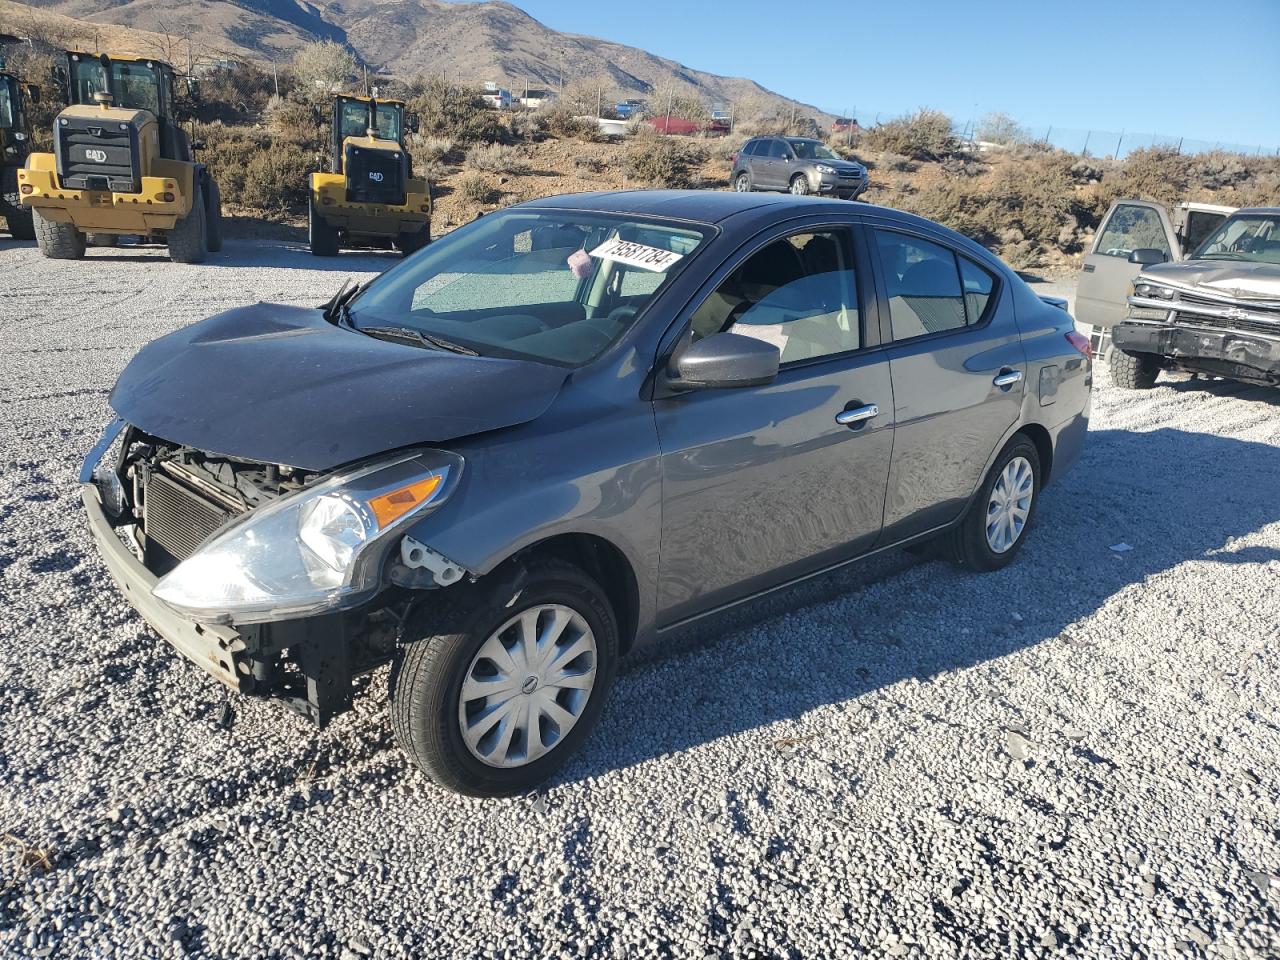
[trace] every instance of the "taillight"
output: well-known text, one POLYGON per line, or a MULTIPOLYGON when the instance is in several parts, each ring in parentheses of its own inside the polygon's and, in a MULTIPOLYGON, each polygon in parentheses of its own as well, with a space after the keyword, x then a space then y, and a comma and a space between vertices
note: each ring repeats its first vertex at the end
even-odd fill
POLYGON ((1065 334, 1066 340, 1079 352, 1088 359, 1092 361, 1092 350, 1089 338, 1077 331, 1074 330, 1065 334))
POLYGON ((736 151, 732 156, 731 163, 736 165, 739 155, 736 151))

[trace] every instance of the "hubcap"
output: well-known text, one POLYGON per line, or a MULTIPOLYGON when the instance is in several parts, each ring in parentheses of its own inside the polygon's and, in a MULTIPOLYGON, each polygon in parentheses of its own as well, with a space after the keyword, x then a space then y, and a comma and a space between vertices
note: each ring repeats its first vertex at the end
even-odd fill
POLYGON ((1005 466, 992 490, 986 517, 986 538, 991 549, 996 553, 1005 553, 1017 542, 1025 527, 1031 506, 1034 489, 1034 473, 1030 463, 1026 458, 1020 456, 1012 459, 1005 466))
POLYGON ((744 175, 740 175, 736 182, 736 188, 738 192, 748 192, 749 183, 748 178, 744 175))
POLYGON ((804 195, 807 191, 807 186, 803 178, 797 177, 792 181, 791 188, 791 193, 798 195, 804 195))
POLYGON ((463 740, 472 755, 487 765, 504 768, 519 767, 534 761, 556 747, 579 720, 592 694, 597 663, 596 640, 586 620, 571 608, 557 604, 546 604, 527 609, 504 623, 483 643, 466 672, 459 701, 459 723, 463 740))

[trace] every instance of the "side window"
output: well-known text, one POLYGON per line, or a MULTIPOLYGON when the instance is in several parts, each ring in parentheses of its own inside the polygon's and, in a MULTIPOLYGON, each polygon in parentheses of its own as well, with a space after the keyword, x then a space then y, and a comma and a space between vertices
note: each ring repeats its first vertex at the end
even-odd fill
POLYGON ((781 140, 773 139, 768 142, 768 155, 770 158, 777 159, 785 158, 787 154, 785 146, 781 140))
POLYGON ((760 141, 754 140, 747 143, 742 152, 744 156, 752 156, 757 154, 760 145, 760 141))
POLYGON ((909 235, 877 229, 875 233, 879 256, 886 282, 893 338, 898 341, 964 327, 966 323, 965 304, 955 254, 947 247, 909 235))
POLYGON ((778 346, 783 364, 858 350, 861 345, 861 329, 849 235, 845 230, 832 230, 797 234, 774 241, 748 258, 699 306, 692 319, 694 340, 722 331, 755 337, 778 346))
POLYGON ((1224 214, 1204 211, 1189 211, 1185 235, 1183 239, 1183 251, 1186 256, 1198 249, 1203 242, 1226 218, 1224 214))
POLYGON ((1094 249, 1097 254, 1127 259, 1133 250, 1141 248, 1154 248, 1162 251, 1171 259, 1172 253, 1162 221, 1154 208, 1130 204, 1122 204, 1116 208, 1108 219, 1094 249))
POLYGON ((969 259, 961 256, 959 260, 967 314, 968 324, 974 325, 984 321, 995 284, 995 280, 992 274, 969 259))

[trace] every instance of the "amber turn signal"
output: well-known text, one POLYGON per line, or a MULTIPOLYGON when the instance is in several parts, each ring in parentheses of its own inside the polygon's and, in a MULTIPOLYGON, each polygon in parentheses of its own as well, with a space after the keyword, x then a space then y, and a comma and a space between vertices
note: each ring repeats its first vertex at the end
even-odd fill
POLYGON ((380 528, 384 528, 420 505, 428 501, 442 483, 443 477, 438 473, 400 488, 378 496, 368 501, 369 506, 378 522, 380 528))

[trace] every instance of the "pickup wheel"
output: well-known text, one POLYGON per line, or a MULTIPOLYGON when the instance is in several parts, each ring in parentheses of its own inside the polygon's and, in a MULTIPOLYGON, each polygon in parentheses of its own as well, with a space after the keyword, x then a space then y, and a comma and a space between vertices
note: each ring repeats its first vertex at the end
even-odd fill
POLYGON ((33 212, 33 221, 38 247, 45 258, 60 259, 79 259, 84 257, 87 237, 70 223, 62 223, 45 219, 37 208, 33 212))
POLYGON ((205 200, 198 178, 194 183, 190 209, 187 215, 177 220, 174 227, 168 232, 167 242, 170 259, 175 263, 196 264, 204 261, 207 253, 207 224, 205 200))
POLYGON ((328 223, 326 219, 318 213, 313 198, 309 203, 309 241, 311 253, 316 256, 328 257, 337 255, 339 251, 339 242, 338 231, 328 223))
POLYGON ((1159 358, 1152 354, 1130 353, 1113 347, 1110 352, 1109 369, 1113 384, 1123 389, 1143 390, 1153 388, 1161 368, 1159 358))
POLYGON ((614 675, 618 654, 618 631, 615 616, 600 586, 581 569, 558 560, 544 558, 516 568, 491 583, 461 584, 433 593, 428 613, 411 624, 412 637, 392 669, 390 707, 392 723, 399 746, 433 782, 457 792, 475 796, 506 796, 525 792, 548 779, 576 750, 599 718, 614 675))
POLYGON ((964 568, 979 571, 994 571, 1010 563, 1021 547, 1033 520, 1040 490, 1041 466, 1035 442, 1019 433, 1003 449, 990 470, 977 497, 971 504, 962 520, 942 539, 951 560, 964 568))

